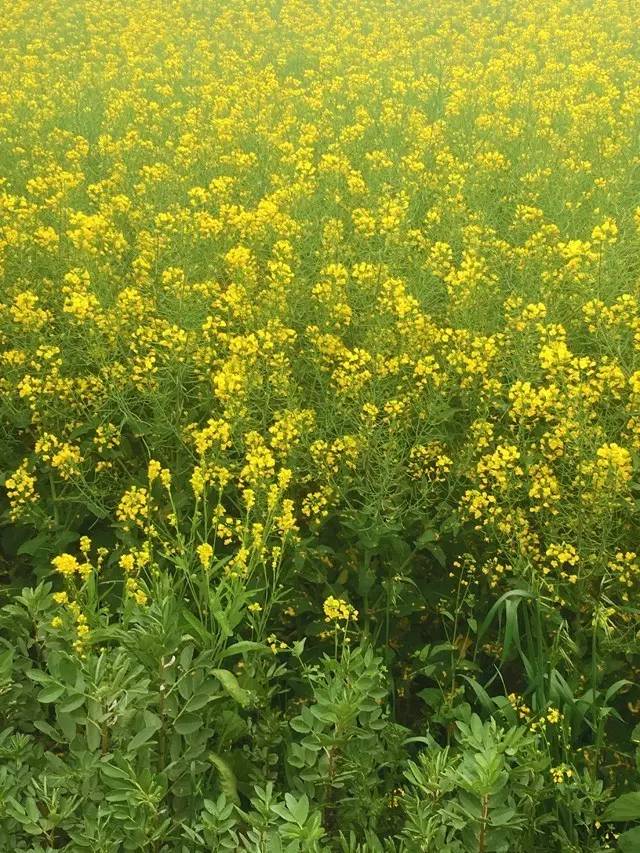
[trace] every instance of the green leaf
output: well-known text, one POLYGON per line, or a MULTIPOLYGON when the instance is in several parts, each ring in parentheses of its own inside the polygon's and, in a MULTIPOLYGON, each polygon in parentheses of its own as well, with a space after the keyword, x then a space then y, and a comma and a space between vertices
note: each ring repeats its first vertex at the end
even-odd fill
POLYGON ((240 801, 238 794, 236 777, 229 765, 218 753, 209 753, 209 760, 216 768, 218 772, 220 781, 220 786, 227 799, 238 804, 240 801))
POLYGON ((263 652, 267 650, 267 646, 259 642, 244 640, 246 641, 240 641, 230 646, 223 651, 221 655, 222 659, 236 654, 240 654, 246 652, 258 651, 263 652))
POLYGON ((443 698, 442 689, 430 687, 428 688, 424 688, 417 693, 416 695, 430 707, 435 708, 442 704, 443 698))
POLYGON ((358 573, 358 581, 357 590, 359 595, 363 596, 367 595, 374 585, 376 580, 376 577, 371 565, 363 564, 358 573))
POLYGON ((109 794, 105 798, 107 802, 125 802, 131 798, 131 792, 128 790, 120 790, 109 794))
POLYGON ((476 641, 478 645, 491 625, 497 613, 505 602, 512 599, 529 599, 533 597, 530 592, 523 590, 510 590, 505 593, 493 604, 478 630, 476 641))
POLYGON ((60 733, 55 730, 50 724, 45 721, 41 720, 36 720, 33 724, 35 728, 47 735, 56 743, 61 743, 62 741, 60 733))
POLYGON ((227 616, 221 606, 219 597, 210 589, 209 600, 209 606, 212 614, 216 620, 222 633, 226 638, 231 637, 233 633, 228 621, 227 616))
POLYGON ((496 709, 496 705, 493 699, 488 694, 482 685, 475 679, 471 677, 463 675, 463 679, 470 685, 481 705, 489 714, 493 714, 496 709))
POLYGON ((181 651, 179 660, 181 668, 186 671, 190 667, 193 657, 194 652, 194 648, 193 644, 187 644, 181 651))
POLYGON ((0 653, 0 679, 9 679, 11 675, 13 664, 13 650, 8 649, 0 653))
POLYGON ((417 539, 415 543, 416 549, 421 549, 427 544, 437 541, 439 537, 438 531, 432 528, 426 528, 417 539))
POLYGON ((302 655, 307 638, 303 637, 302 639, 294 641, 292 645, 292 654, 298 658, 302 655))
POLYGON ((302 826, 305 822, 308 816, 309 810, 309 801, 307 795, 303 793, 298 801, 289 793, 285 793, 285 801, 288 808, 291 813, 295 818, 299 826, 302 826))
POLYGON ((196 617, 185 608, 182 614, 184 619, 188 624, 194 633, 193 636, 200 641, 203 646, 211 646, 212 635, 196 617))
POLYGON ((507 807, 494 811, 491 817, 491 822, 493 826, 508 826, 516 815, 517 813, 515 809, 508 807, 507 807))
POLYGON ((629 686, 633 686, 633 683, 626 679, 621 679, 613 684, 607 691, 605 695, 605 700, 609 701, 624 687, 629 686))
POLYGON ((159 728, 156 726, 146 726, 131 739, 127 745, 127 752, 133 752, 149 740, 159 728))
POLYGON ((222 698, 221 694, 213 693, 206 684, 204 689, 194 694, 188 699, 184 709, 188 713, 192 713, 202 709, 204 707, 210 702, 222 698))
POLYGON ((130 778, 128 773, 122 769, 105 761, 100 764, 101 772, 107 777, 116 780, 127 780, 130 778))
POLYGON ((40 534, 35 537, 25 541, 20 546, 17 551, 18 556, 28 555, 33 557, 40 551, 47 550, 47 545, 50 545, 50 536, 44 534, 40 534))
POLYGON ((291 823, 295 823, 297 822, 295 818, 285 806, 276 803, 271 806, 271 811, 278 815, 280 817, 287 822, 291 823))
POLYGON ((246 690, 241 688, 235 675, 228 670, 220 669, 215 669, 210 671, 220 682, 226 692, 236 701, 244 707, 248 706, 251 700, 251 694, 246 690))
POLYGON ((640 819, 640 792, 630 792, 619 797, 607 808, 602 819, 608 822, 627 821, 640 819))
POLYGON ((446 555, 443 549, 439 545, 435 544, 428 545, 427 543, 426 548, 436 560, 443 569, 446 565, 446 555))
POLYGON ((175 721, 173 725, 175 731, 181 735, 188 735, 192 734, 199 729, 203 727, 203 720, 199 717, 194 717, 191 715, 185 715, 175 721))
POLYGON ((84 704, 85 699, 84 695, 79 695, 72 698, 63 704, 60 705, 60 711, 68 713, 76 710, 84 704))
POLYGON ((618 839, 618 849, 624 853, 640 853, 640 827, 636 827, 620 835, 618 839))
POLYGON ((93 752, 97 751, 101 743, 101 730, 94 720, 88 719, 86 721, 86 737, 88 749, 93 752))
POLYGON ((501 658, 503 662, 508 661, 512 647, 515 647, 519 652, 520 648, 520 633, 518 619, 518 607, 521 601, 510 598, 505 601, 505 628, 503 646, 503 650, 501 658))
POLYGON ((38 683, 47 685, 51 684, 52 680, 51 676, 48 674, 36 669, 31 669, 26 672, 28 678, 38 683))
POLYGON ((68 742, 70 742, 76 737, 76 720, 70 715, 72 714, 62 712, 59 707, 56 710, 56 716, 59 725, 68 742))
POLYGON ((337 723, 338 719, 337 713, 332 709, 317 704, 310 707, 310 711, 313 716, 321 722, 330 724, 337 723))
POLYGON ((37 696, 38 701, 45 703, 55 702, 65 691, 65 686, 53 684, 40 691, 37 696))

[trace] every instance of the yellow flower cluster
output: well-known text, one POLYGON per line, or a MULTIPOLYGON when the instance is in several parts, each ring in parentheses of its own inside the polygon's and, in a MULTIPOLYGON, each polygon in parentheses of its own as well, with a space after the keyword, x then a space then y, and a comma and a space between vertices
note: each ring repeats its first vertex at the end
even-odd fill
POLYGON ((572 768, 566 764, 560 764, 550 769, 551 776, 555 784, 562 784, 571 780, 574 776, 574 772, 572 768))
MULTIPOLYGON (((311 548, 347 528, 367 540, 384 524, 404 535, 416 519, 437 518, 459 531, 459 553, 476 548, 479 571, 494 588, 523 572, 537 589, 580 612, 593 605, 603 579, 613 606, 626 605, 637 575, 633 536, 640 429, 640 296, 632 262, 640 241, 640 211, 629 190, 636 180, 640 66, 635 5, 619 0, 513 0, 508 5, 482 0, 284 0, 227 0, 213 16, 206 4, 137 0, 135 16, 125 0, 50 0, 45 6, 17 0, 3 22, 0 73, 9 88, 0 108, 0 149, 7 158, 0 187, 0 417, 2 424, 2 519, 50 532, 74 516, 89 530, 96 520, 123 538, 113 559, 124 571, 126 592, 140 604, 147 600, 143 577, 160 559, 210 564, 215 551, 229 577, 248 583, 257 565, 280 568, 294 546, 302 563, 311 548), (191 521, 203 525, 199 538, 188 539, 191 521)), ((82 577, 84 562, 60 553, 54 566, 64 578, 82 577)), ((331 622, 356 618, 352 606, 331 597, 324 613, 331 622)))
POLYGON ((87 577, 91 570, 91 567, 88 563, 80 564, 76 557, 67 553, 65 553, 54 558, 52 561, 53 566, 58 573, 66 577, 73 577, 76 573, 83 577, 87 577))
POLYGON ((37 500, 36 485, 36 477, 29 470, 29 460, 24 460, 18 469, 10 476, 5 481, 5 487, 9 501, 10 507, 10 516, 12 520, 16 521, 23 515, 28 506, 37 500))
POLYGON ((208 543, 203 543, 196 548, 199 560, 203 568, 207 569, 210 565, 214 552, 212 546, 208 543))
POLYGON ((347 622, 350 620, 357 621, 359 613, 352 606, 342 599, 338 599, 333 596, 329 596, 323 603, 323 609, 326 622, 338 622, 342 621, 347 622))

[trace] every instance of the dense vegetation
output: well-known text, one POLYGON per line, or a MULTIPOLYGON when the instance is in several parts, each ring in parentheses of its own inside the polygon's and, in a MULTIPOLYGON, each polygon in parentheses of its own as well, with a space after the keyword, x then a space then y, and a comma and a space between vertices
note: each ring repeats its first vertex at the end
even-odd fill
POLYGON ((305 853, 550 853, 640 849, 640 777, 637 764, 640 643, 640 290, 640 7, 628 0, 20 0, 2 7, 0 46, 0 850, 305 853))

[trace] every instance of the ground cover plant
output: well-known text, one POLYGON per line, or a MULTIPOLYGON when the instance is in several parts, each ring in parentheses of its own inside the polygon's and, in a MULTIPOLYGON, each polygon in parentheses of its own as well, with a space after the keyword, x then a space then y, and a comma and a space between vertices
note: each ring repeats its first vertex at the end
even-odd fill
POLYGON ((640 462, 640 6, 626 0, 21 0, 1 6, 0 41, 0 851, 253 851, 257 853, 460 853, 640 850, 639 536, 640 462))

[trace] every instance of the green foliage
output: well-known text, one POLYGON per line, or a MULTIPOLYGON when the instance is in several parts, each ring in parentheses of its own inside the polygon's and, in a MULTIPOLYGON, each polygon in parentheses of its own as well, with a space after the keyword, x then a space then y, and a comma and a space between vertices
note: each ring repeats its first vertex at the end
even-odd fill
MULTIPOLYGON (((609 849, 598 826, 640 820, 636 793, 624 794, 607 807, 601 783, 569 764, 555 765, 559 754, 550 723, 522 724, 523 705, 490 695, 469 677, 485 706, 485 720, 472 712, 461 691, 452 703, 445 693, 425 688, 425 698, 432 710, 419 737, 393 720, 387 666, 367 641, 355 644, 346 629, 336 629, 336 652, 305 663, 303 643, 274 655, 268 645, 229 634, 219 622, 205 642, 193 633, 192 622, 164 578, 165 603, 139 609, 127 633, 105 615, 99 642, 80 654, 66 647, 51 624, 56 608, 49 582, 25 589, 1 610, 0 623, 5 650, 0 654, 3 729, 0 735, 0 841, 3 849, 130 851, 246 850, 251 851, 377 853, 540 851, 609 849)), ((425 647, 416 657, 422 677, 440 679, 456 646, 425 647)), ((620 850, 632 850, 637 831, 631 827, 621 835, 620 850)))
POLYGON ((0 66, 0 851, 335 853, 594 853, 640 851, 640 550, 638 546, 640 495, 640 2, 634 0, 14 0, 2 6, 0 66))

